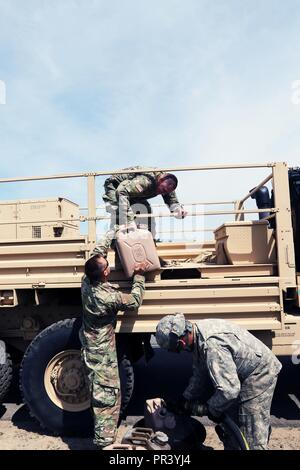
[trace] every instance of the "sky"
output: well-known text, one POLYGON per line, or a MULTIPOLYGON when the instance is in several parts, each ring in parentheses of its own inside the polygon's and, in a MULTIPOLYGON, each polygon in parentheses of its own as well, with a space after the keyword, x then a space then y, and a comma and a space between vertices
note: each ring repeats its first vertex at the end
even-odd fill
MULTIPOLYGON (((157 1, 125 0, 0 0, 0 152, 2 177, 112 170, 138 164, 148 166, 171 166, 286 161, 291 165, 300 165, 299 151, 300 147, 300 4, 299 0, 173 0, 157 1)), ((227 171, 179 174, 178 195, 183 202, 239 198, 266 176, 270 170, 227 171)), ((0 200, 65 196, 84 206, 86 197, 84 180, 67 180, 55 182, 0 184, 0 200)), ((103 178, 97 178, 97 203, 101 203, 103 178)))

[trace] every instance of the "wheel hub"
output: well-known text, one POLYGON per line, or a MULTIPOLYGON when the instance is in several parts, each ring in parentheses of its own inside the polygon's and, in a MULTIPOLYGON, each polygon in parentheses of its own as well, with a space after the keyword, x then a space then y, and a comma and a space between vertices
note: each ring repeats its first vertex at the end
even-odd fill
POLYGON ((49 397, 56 405, 63 409, 70 411, 82 411, 90 407, 90 395, 83 364, 80 357, 80 351, 76 350, 67 350, 60 353, 53 357, 46 367, 44 379, 45 387, 49 397))

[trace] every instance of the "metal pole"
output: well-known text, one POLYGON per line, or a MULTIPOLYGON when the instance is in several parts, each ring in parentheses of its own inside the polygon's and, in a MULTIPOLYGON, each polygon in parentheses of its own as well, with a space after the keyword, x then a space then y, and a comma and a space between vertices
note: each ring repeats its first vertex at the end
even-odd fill
POLYGON ((95 176, 91 174, 87 177, 88 187, 88 241, 90 245, 91 250, 96 243, 96 222, 97 218, 96 209, 96 201, 95 180, 95 176))
MULTIPOLYGON (((215 201, 210 202, 182 202, 183 205, 186 206, 207 205, 227 205, 234 204, 238 201, 215 201)), ((151 207, 154 208, 165 207, 165 204, 151 204, 151 207)), ((105 209, 105 205, 100 205, 96 207, 98 208, 96 209, 105 209)), ((80 210, 82 211, 86 211, 89 209, 86 207, 80 207, 80 210)))
POLYGON ((263 186, 270 180, 272 179, 273 175, 271 174, 267 177, 258 185, 245 196, 240 202, 241 205, 249 198, 259 189, 263 186))
MULTIPOLYGON (((259 189, 263 186, 270 180, 272 179, 273 175, 274 174, 270 174, 270 175, 263 180, 263 181, 247 194, 244 198, 239 201, 237 201, 237 203, 235 207, 238 210, 243 208, 244 206, 244 202, 252 196, 259 189)), ((242 215, 237 214, 235 218, 236 221, 244 220, 244 216, 242 215)))
MULTIPOLYGON (((240 210, 244 210, 244 205, 240 203, 242 202, 240 201, 236 201, 234 205, 234 209, 237 211, 240 210)), ((235 221, 244 221, 244 214, 239 212, 235 214, 235 221)))
POLYGON ((76 178, 94 176, 106 176, 120 174, 126 174, 146 172, 152 172, 156 173, 163 172, 168 172, 195 171, 218 170, 253 168, 263 168, 274 167, 275 163, 265 163, 263 164, 259 163, 257 164, 243 164, 239 165, 235 164, 221 165, 195 166, 172 167, 160 168, 141 168, 133 170, 127 170, 121 169, 113 171, 106 171, 83 173, 72 173, 52 175, 32 176, 27 176, 12 178, 0 178, 0 183, 28 181, 49 180, 53 179, 76 178))
MULTIPOLYGON (((0 225, 20 224, 20 223, 24 224, 37 223, 37 222, 42 223, 67 222, 93 222, 96 228, 96 221, 109 220, 111 216, 100 216, 94 215, 96 212, 96 208, 91 206, 90 213, 93 215, 83 216, 76 218, 50 219, 39 219, 38 221, 30 219, 26 220, 20 220, 16 219, 12 220, 0 220, 0 225)), ((200 216, 220 215, 241 214, 254 214, 262 212, 266 212, 266 209, 251 209, 253 210, 248 210, 208 211, 196 212, 189 215, 189 217, 200 216)), ((156 218, 166 217, 173 218, 174 216, 168 212, 164 214, 136 214, 136 218, 156 218)), ((278 212, 278 208, 268 208, 268 212, 278 212)), ((96 236, 91 236, 91 238, 96 240, 96 236)))

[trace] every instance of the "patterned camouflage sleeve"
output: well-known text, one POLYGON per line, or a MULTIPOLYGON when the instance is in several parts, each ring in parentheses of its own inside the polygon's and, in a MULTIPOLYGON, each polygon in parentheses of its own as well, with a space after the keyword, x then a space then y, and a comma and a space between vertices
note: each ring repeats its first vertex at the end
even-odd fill
POLYGON ((108 249, 109 249, 115 236, 115 232, 114 230, 110 230, 106 232, 106 233, 96 246, 91 254, 91 256, 98 254, 106 258, 107 256, 108 249))
POLYGON ((103 196, 102 197, 105 203, 113 206, 117 206, 118 204, 117 194, 116 191, 118 187, 121 182, 127 179, 128 175, 129 174, 116 174, 118 175, 113 175, 105 180, 104 184, 104 188, 105 192, 103 196))
POLYGON ((126 180, 121 183, 118 187, 116 191, 117 198, 119 205, 120 214, 123 214, 124 219, 126 213, 128 222, 132 222, 134 219, 134 214, 130 206, 130 199, 139 198, 141 197, 141 193, 145 193, 152 189, 153 183, 151 179, 145 175, 139 175, 134 178, 130 180, 126 180))
POLYGON ((141 275, 135 275, 133 281, 132 289, 130 294, 125 294, 119 291, 116 292, 110 295, 110 299, 107 300, 106 304, 110 304, 110 306, 113 310, 118 311, 133 310, 139 308, 142 302, 144 296, 145 288, 145 277, 141 275))
POLYGON ((188 385, 183 394, 184 398, 190 401, 197 400, 201 400, 201 398, 205 393, 207 387, 208 377, 207 369, 204 361, 193 365, 193 373, 188 385))
MULTIPOLYGON (((106 179, 104 183, 104 187, 105 193, 102 197, 105 203, 114 206, 118 206, 118 200, 117 189, 120 184, 125 181, 135 178, 135 173, 123 173, 121 174, 115 174, 106 179)), ((134 166, 123 169, 126 170, 138 170, 143 168, 138 166, 134 166)))
POLYGON ((165 203, 169 208, 171 212, 178 210, 181 206, 181 205, 179 202, 175 191, 174 191, 170 193, 162 196, 165 203))
POLYGON ((210 340, 208 344, 207 355, 207 366, 209 374, 215 388, 215 392, 211 398, 207 402, 210 411, 213 415, 217 416, 223 413, 226 409, 232 405, 239 395, 241 386, 237 373, 236 366, 231 353, 228 349, 220 345, 217 340, 210 340))

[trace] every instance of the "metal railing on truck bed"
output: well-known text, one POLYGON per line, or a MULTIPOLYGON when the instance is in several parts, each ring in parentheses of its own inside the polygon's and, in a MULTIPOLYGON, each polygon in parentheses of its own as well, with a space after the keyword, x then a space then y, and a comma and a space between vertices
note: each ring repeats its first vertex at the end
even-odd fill
MULTIPOLYGON (((268 182, 272 183, 274 195, 274 207, 268 207, 269 218, 274 217, 277 255, 276 263, 246 263, 237 265, 199 262, 194 261, 201 251, 209 250, 214 251, 214 241, 200 243, 158 243, 158 250, 160 255, 170 261, 175 260, 179 264, 171 264, 164 267, 154 276, 148 276, 145 299, 139 312, 127 312, 119 315, 118 330, 123 331, 153 331, 158 319, 165 314, 180 310, 192 319, 218 316, 236 321, 250 329, 281 329, 284 320, 283 293, 296 286, 293 240, 290 209, 288 178, 288 169, 286 163, 269 163, 265 164, 221 165, 163 168, 156 170, 170 172, 244 169, 255 168, 270 168, 272 173, 243 198, 232 201, 211 201, 200 203, 204 205, 214 205, 233 204, 233 209, 224 210, 192 211, 190 217, 222 216, 233 215, 237 224, 242 223, 245 214, 256 214, 266 212, 266 209, 245 209, 245 203, 251 196, 268 182)), ((84 178, 87 182, 87 214, 69 217, 63 216, 58 219, 54 217, 39 217, 37 221, 29 218, 22 219, 22 224, 56 224, 56 230, 62 229, 60 224, 78 224, 86 221, 88 225, 87 235, 83 236, 75 231, 71 237, 67 238, 56 236, 49 239, 40 239, 4 240, 0 241, 0 306, 14 306, 18 304, 18 289, 34 289, 37 293, 42 289, 79 287, 86 258, 96 244, 97 222, 108 220, 110 216, 97 214, 95 182, 97 177, 123 173, 138 173, 154 169, 120 170, 112 172, 96 172, 13 178, 1 178, 0 183, 35 181, 55 179, 84 178)), ((116 269, 112 273, 112 280, 124 288, 129 286, 121 271, 116 269)), ((1 219, 0 225, 16 224, 16 219, 1 219)), ((171 218, 169 213, 147 215, 148 217, 171 218)), ((214 230, 197 228, 197 232, 214 230)))

